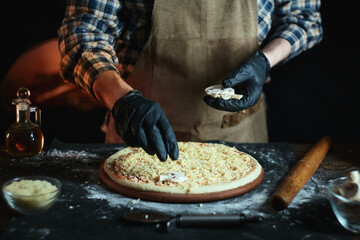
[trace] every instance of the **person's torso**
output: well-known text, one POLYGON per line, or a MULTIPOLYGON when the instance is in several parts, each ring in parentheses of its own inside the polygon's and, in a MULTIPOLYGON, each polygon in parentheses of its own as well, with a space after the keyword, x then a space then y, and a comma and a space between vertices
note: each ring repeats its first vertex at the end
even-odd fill
MULTIPOLYGON (((159 103, 177 135, 189 140, 204 140, 219 139, 235 141, 245 140, 250 141, 265 141, 267 134, 257 137, 253 134, 256 129, 264 129, 253 123, 258 121, 249 121, 255 117, 250 117, 245 121, 234 124, 230 127, 225 127, 224 119, 229 113, 208 107, 202 100, 205 87, 212 85, 219 84, 224 76, 238 67, 247 59, 253 55, 259 47, 257 32, 258 11, 256 2, 252 0, 220 0, 216 1, 190 0, 175 1, 163 0, 156 0, 153 7, 149 37, 130 75, 127 79, 128 84, 138 90, 146 97, 159 103), (249 136, 244 139, 243 136, 249 136)), ((262 113, 261 120, 261 125, 265 125, 265 118, 262 113)), ((261 130, 262 134, 267 132, 261 130)))
MULTIPOLYGON (((154 4, 154 0, 121 0, 122 8, 118 13, 119 21, 123 24, 122 32, 116 43, 115 47, 120 64, 119 69, 121 75, 125 80, 129 76, 133 69, 133 67, 136 63, 144 46, 146 43, 150 33, 151 19, 154 4)), ((273 14, 275 5, 274 0, 257 0, 258 19, 257 32, 259 45, 264 41, 271 28, 273 14)))

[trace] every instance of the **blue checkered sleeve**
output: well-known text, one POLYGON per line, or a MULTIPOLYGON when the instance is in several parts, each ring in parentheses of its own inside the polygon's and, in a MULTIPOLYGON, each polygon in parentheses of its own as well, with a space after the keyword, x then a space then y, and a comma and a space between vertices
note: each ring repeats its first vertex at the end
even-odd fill
POLYGON ((266 38, 269 40, 275 38, 284 38, 291 44, 292 49, 290 54, 286 61, 296 56, 302 52, 312 47, 321 41, 323 34, 323 30, 321 25, 320 6, 320 0, 276 0, 275 2, 264 0, 258 0, 258 7, 259 15, 258 13, 259 40, 261 41, 266 38), (270 31, 269 27, 272 27, 272 31, 271 35, 268 35, 270 31))
POLYGON ((60 73, 65 80, 72 82, 78 85, 89 93, 94 96, 92 89, 92 85, 94 81, 100 73, 110 70, 117 71, 118 60, 114 49, 114 45, 121 31, 122 23, 118 21, 117 13, 121 8, 120 2, 111 0, 68 0, 65 16, 61 26, 58 31, 59 39, 59 47, 62 58, 60 65, 60 73))

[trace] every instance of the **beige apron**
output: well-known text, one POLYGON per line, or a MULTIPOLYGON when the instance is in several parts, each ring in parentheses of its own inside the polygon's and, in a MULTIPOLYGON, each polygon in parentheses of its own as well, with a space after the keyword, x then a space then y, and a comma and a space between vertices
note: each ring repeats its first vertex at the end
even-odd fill
POLYGON ((160 103, 176 133, 178 141, 197 141, 218 139, 237 142, 267 142, 267 132, 265 114, 265 103, 262 99, 253 108, 237 113, 232 113, 216 110, 206 105, 202 99, 205 94, 204 89, 208 86, 221 83, 223 77, 228 73, 239 67, 242 62, 254 54, 258 48, 257 29, 257 2, 252 0, 155 0, 152 16, 151 34, 132 73, 127 81, 133 87, 141 91, 145 97, 160 103))

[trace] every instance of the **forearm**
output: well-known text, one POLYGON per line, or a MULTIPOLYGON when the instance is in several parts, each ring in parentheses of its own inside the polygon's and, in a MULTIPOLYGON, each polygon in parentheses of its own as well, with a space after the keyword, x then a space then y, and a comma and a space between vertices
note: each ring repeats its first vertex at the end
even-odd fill
POLYGON ((98 77, 94 82, 93 87, 93 91, 95 95, 96 98, 100 101, 105 104, 108 109, 112 109, 112 108, 114 104, 118 99, 126 94, 130 91, 134 89, 129 85, 121 78, 117 72, 113 71, 107 71, 102 73, 101 73, 98 77))
POLYGON ((272 67, 284 60, 290 55, 291 51, 291 44, 286 40, 282 38, 275 38, 263 47, 262 51, 264 54, 268 59, 270 63, 270 67, 272 67))
POLYGON ((291 46, 291 51, 288 57, 283 60, 287 61, 298 55, 302 52, 309 49, 321 41, 323 32, 321 24, 321 17, 320 12, 321 0, 275 0, 274 20, 275 18, 277 20, 273 22, 271 36, 266 37, 271 40, 279 38, 287 40, 291 46))
POLYGON ((65 16, 58 31, 59 37, 59 49, 62 57, 60 65, 60 74, 64 80, 74 83, 94 97, 93 84, 100 74, 109 71, 117 71, 118 61, 114 47, 114 40, 121 34, 122 24, 118 20, 117 12, 121 9, 120 1, 106 1, 96 0, 86 1, 68 0, 66 9, 65 16))

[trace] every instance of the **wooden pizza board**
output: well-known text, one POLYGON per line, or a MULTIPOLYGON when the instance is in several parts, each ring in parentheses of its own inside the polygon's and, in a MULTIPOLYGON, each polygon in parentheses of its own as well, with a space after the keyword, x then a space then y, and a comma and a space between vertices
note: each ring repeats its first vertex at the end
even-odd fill
POLYGON ((101 166, 99 171, 101 180, 111 189, 121 194, 132 198, 157 202, 172 203, 187 203, 208 202, 221 200, 230 198, 238 196, 248 192, 252 190, 259 185, 262 181, 264 177, 264 172, 262 168, 260 175, 253 181, 241 187, 236 188, 224 191, 208 193, 194 194, 187 194, 169 193, 157 192, 143 191, 130 188, 121 185, 115 182, 108 176, 103 167, 104 163, 101 166))

